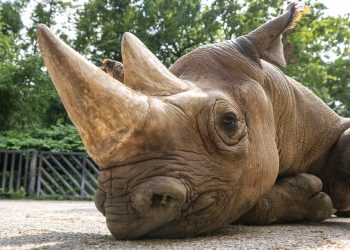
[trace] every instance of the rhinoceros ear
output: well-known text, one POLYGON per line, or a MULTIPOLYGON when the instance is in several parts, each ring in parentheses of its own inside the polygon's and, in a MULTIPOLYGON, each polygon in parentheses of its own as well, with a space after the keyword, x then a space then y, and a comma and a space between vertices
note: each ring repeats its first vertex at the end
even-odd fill
POLYGON ((260 64, 260 59, 263 59, 283 68, 286 64, 283 51, 282 34, 285 30, 294 28, 296 22, 299 21, 303 13, 306 13, 310 10, 304 6, 299 6, 299 4, 293 1, 287 8, 284 14, 266 23, 255 30, 243 36, 237 38, 234 42, 241 53, 249 57, 254 60, 260 64))
POLYGON ((109 59, 103 59, 102 62, 102 64, 100 68, 105 72, 114 78, 123 83, 124 83, 124 68, 122 63, 120 62, 109 59))
POLYGON ((135 90, 141 91, 143 93, 152 96, 164 96, 179 93, 189 89, 189 83, 181 80, 172 74, 159 60, 137 37, 128 32, 124 34, 122 41, 122 55, 124 67, 124 83, 135 90))

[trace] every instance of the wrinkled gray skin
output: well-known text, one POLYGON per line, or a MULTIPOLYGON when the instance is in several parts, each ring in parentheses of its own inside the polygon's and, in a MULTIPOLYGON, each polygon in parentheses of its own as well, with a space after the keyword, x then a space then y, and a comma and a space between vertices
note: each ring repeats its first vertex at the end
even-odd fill
MULTIPOLYGON (((127 53, 123 54, 124 66, 113 67, 113 63, 106 60, 103 68, 106 72, 130 87, 148 96, 151 101, 142 124, 133 134, 132 141, 119 149, 112 161, 107 156, 101 160, 86 139, 94 136, 81 132, 85 125, 76 119, 69 103, 64 99, 59 82, 52 67, 53 49, 45 39, 45 28, 38 27, 38 36, 45 62, 68 112, 81 134, 85 144, 100 165, 99 187, 95 199, 97 208, 106 216, 107 224, 112 234, 118 239, 129 239, 141 237, 186 237, 212 231, 225 224, 237 222, 252 224, 264 224, 299 221, 321 221, 330 217, 334 208, 342 211, 350 210, 350 121, 337 115, 308 89, 286 75, 277 67, 285 65, 281 40, 281 33, 290 26, 296 15, 295 5, 291 4, 286 13, 246 35, 233 40, 201 47, 179 59, 169 70, 179 79, 191 85, 186 91, 169 90, 170 94, 149 94, 160 89, 151 89, 145 85, 130 84, 133 80, 129 64, 137 54, 129 58, 127 53)), ((152 75, 143 80, 148 81, 152 75)))

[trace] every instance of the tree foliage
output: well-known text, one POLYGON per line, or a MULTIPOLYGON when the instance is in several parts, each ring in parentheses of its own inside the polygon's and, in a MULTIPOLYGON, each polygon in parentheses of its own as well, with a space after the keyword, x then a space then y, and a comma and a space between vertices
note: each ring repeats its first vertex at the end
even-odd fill
POLYGON ((204 43, 213 42, 216 37, 215 33, 219 28, 218 23, 215 21, 216 17, 211 14, 208 8, 204 8, 200 0, 185 0, 181 1, 171 0, 118 1, 104 0, 92 0, 85 4, 83 8, 78 11, 78 19, 76 24, 77 36, 75 43, 76 48, 83 53, 88 55, 97 63, 101 57, 105 57, 121 61, 121 55, 120 51, 122 35, 127 31, 135 34, 168 66, 181 56, 190 50, 204 43))
POLYGON ((345 69, 350 65, 350 13, 347 18, 333 17, 322 17, 324 6, 316 4, 311 15, 306 16, 296 28, 286 36, 285 42, 291 51, 289 59, 288 66, 285 70, 287 74, 292 76, 297 80, 311 89, 339 114, 346 116, 350 116, 350 71, 345 69))
POLYGON ((54 8, 50 5, 57 6, 59 1, 46 1, 37 3, 31 15, 33 23, 30 27, 24 27, 21 16, 26 6, 26 1, 9 1, 0 3, 0 27, 2 27, 0 37, 0 46, 1 50, 0 55, 0 130, 13 129, 28 129, 39 126, 43 127, 51 125, 61 121, 66 122, 68 119, 61 104, 59 109, 50 109, 60 103, 50 79, 45 70, 41 56, 38 51, 35 36, 35 28, 38 23, 47 23, 49 26, 55 24, 54 17, 63 9, 56 7, 54 8))
POLYGON ((72 125, 57 125, 46 128, 39 128, 28 131, 4 131, 0 133, 0 149, 17 150, 30 150, 53 151, 84 151, 84 147, 75 129, 72 125))
MULTIPOLYGON (((36 136, 51 136, 37 131, 56 131, 61 129, 68 136, 74 138, 75 142, 62 140, 68 144, 81 143, 75 131, 66 128, 69 124, 69 120, 48 76, 37 47, 35 32, 37 24, 42 23, 52 27, 64 40, 98 65, 103 57, 122 61, 120 49, 123 32, 129 31, 138 36, 161 60, 165 65, 169 66, 189 51, 201 45, 234 38, 251 31, 271 18, 280 14, 285 7, 285 0, 249 0, 245 1, 235 0, 215 0, 210 2, 198 0, 85 0, 84 4, 78 6, 75 1, 62 0, 14 0, 0 2, 0 128, 2 132, 1 147, 17 148, 26 148, 20 141, 26 142, 29 148, 52 148, 69 150, 70 147, 54 146, 59 140, 48 143, 36 136), (69 13, 66 23, 57 23, 64 13, 69 13), (31 14, 31 21, 24 23, 23 14, 31 14), (18 141, 12 145, 8 144, 9 140, 4 144, 6 138, 18 141), (34 142, 22 138, 33 138, 34 142), (14 132, 6 131, 10 129, 14 132)), ((284 71, 311 89, 340 115, 350 116, 350 14, 342 17, 324 16, 325 6, 313 0, 308 3, 312 9, 312 13, 304 17, 294 30, 289 31, 284 35, 285 52, 288 64, 284 71)), ((64 134, 57 134, 66 139, 64 134)))

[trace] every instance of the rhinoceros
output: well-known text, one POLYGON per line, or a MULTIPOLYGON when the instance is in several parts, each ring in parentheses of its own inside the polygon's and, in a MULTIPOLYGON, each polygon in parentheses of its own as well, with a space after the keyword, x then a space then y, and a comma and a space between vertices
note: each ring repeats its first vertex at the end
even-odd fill
POLYGON ((232 223, 259 224, 304 221, 318 222, 329 218, 335 210, 345 211, 350 209, 350 119, 340 117, 308 89, 282 72, 280 68, 286 65, 281 39, 282 33, 293 25, 301 11, 293 2, 284 13, 247 34, 232 40, 202 46, 180 58, 168 70, 140 40, 130 33, 125 33, 122 39, 122 54, 123 64, 113 68, 113 62, 107 60, 104 66, 105 72, 87 60, 58 38, 44 25, 38 25, 37 35, 41 51, 46 67, 71 120, 76 127, 89 154, 99 166, 100 170, 95 200, 96 207, 105 217, 110 232, 118 239, 131 239, 141 237, 187 237, 212 231, 223 225, 232 223))

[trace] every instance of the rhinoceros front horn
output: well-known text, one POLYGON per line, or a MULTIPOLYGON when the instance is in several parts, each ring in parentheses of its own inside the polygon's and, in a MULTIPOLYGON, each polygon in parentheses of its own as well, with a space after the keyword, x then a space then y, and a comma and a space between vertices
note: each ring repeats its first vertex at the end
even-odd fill
POLYGON ((130 33, 126 32, 123 37, 122 42, 122 53, 124 68, 124 83, 135 90, 138 90, 145 94, 153 96, 165 96, 179 93, 189 89, 189 83, 181 80, 172 74, 159 60, 137 37, 130 33))
POLYGON ((118 158, 121 156, 120 149, 127 150, 132 150, 133 145, 138 144, 137 139, 132 138, 134 133, 137 128, 144 125, 144 121, 149 111, 149 98, 145 95, 138 93, 112 78, 71 48, 52 33, 49 28, 44 25, 39 25, 37 29, 37 36, 40 48, 45 64, 69 116, 81 135, 84 144, 88 152, 102 169, 113 165, 113 162, 123 160, 118 158))

